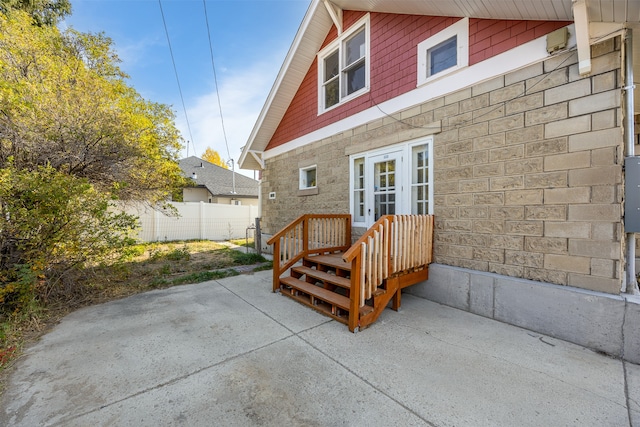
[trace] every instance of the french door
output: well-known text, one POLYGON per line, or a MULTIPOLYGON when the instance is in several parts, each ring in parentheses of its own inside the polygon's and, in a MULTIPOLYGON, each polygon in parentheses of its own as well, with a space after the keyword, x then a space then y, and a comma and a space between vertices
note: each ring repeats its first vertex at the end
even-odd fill
POLYGON ((351 156, 350 175, 350 205, 354 226, 370 228, 382 215, 407 214, 432 214, 433 204, 433 195, 432 138, 428 137, 384 149, 351 156))
POLYGON ((367 196, 367 213, 366 222, 369 227, 383 215, 392 215, 398 213, 402 213, 400 208, 403 195, 402 174, 402 151, 396 151, 372 156, 367 159, 367 166, 365 170, 368 171, 368 175, 369 191, 366 192, 367 196))

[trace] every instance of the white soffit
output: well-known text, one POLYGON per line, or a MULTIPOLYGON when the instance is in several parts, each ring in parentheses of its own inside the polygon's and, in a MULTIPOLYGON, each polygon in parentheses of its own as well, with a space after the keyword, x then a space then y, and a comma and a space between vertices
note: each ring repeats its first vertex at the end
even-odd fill
MULTIPOLYGON (((542 20, 573 20, 572 9, 572 0, 402 0, 331 0, 336 5, 347 10, 358 10, 407 14, 469 17, 491 19, 542 20)), ((637 22, 640 18, 640 0, 586 0, 589 10, 589 15, 592 22, 637 22)))

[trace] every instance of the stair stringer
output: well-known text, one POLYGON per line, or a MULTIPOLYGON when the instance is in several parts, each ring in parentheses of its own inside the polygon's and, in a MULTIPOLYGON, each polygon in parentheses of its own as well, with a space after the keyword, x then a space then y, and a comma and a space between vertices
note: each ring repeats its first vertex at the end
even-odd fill
POLYGON ((375 322, 388 305, 393 298, 392 309, 398 311, 401 304, 401 295, 402 289, 428 279, 428 267, 425 266, 424 268, 416 271, 402 273, 386 279, 384 282, 385 291, 384 293, 373 296, 374 307, 372 312, 366 314, 360 317, 359 322, 359 329, 361 330, 375 322))

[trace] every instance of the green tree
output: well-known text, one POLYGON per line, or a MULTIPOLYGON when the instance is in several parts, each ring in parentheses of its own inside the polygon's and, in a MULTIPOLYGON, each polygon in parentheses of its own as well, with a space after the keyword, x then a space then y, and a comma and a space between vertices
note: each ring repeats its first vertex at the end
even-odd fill
POLYGON ((111 47, 111 41, 102 34, 85 34, 72 30, 61 32, 54 26, 36 25, 26 12, 14 11, 0 16, 0 300, 5 309, 17 310, 35 298, 43 298, 65 289, 82 273, 82 267, 102 262, 129 241, 129 235, 134 225, 133 217, 115 214, 111 207, 115 200, 160 203, 167 199, 173 189, 185 185, 177 161, 182 140, 175 126, 173 113, 167 106, 147 101, 125 83, 127 77, 118 67, 118 59, 111 47))
POLYGON ((58 21, 71 13, 71 4, 69 0, 0 0, 0 12, 7 13, 13 10, 22 10, 30 15, 37 25, 55 25, 58 21))
POLYGON ((110 201, 84 179, 75 177, 45 166, 32 170, 18 170, 10 164, 0 170, 0 259, 0 301, 6 313, 27 308, 36 297, 43 299, 64 294, 78 277, 79 268, 90 262, 100 261, 131 242, 130 233, 137 227, 135 217, 110 209, 110 201))
POLYGON ((207 161, 211 163, 222 167, 226 169, 230 168, 228 166, 217 151, 212 149, 208 146, 202 156, 202 159, 207 161))

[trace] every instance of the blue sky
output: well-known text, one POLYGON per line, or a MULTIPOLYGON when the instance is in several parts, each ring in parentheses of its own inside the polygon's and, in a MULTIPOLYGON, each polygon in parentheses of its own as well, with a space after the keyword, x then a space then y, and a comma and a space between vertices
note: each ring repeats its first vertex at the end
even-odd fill
MULTIPOLYGON (((215 87, 203 0, 161 0, 191 131, 190 137, 172 63, 158 0, 72 0, 73 13, 62 24, 84 32, 103 32, 114 41, 116 51, 122 61, 121 68, 131 77, 129 82, 145 99, 170 105, 176 113, 176 123, 185 140, 193 140, 187 153, 201 155, 208 146, 219 152, 225 160, 229 159, 224 141, 215 87)), ((236 162, 252 128, 309 5, 310 0, 206 0, 206 5, 225 128, 231 156, 236 162)))

